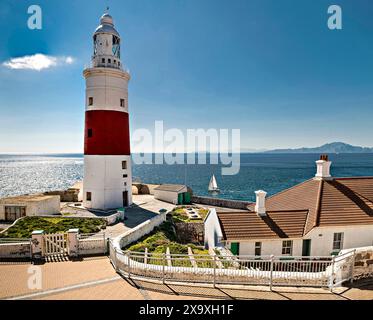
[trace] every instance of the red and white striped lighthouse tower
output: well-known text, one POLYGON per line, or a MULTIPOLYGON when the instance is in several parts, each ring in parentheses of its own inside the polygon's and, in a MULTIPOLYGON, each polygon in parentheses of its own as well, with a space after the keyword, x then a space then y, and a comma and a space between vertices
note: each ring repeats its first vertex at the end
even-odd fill
POLYGON ((84 148, 84 170, 83 193, 83 205, 87 208, 107 210, 130 205, 132 201, 132 184, 130 150, 129 122, 128 107, 128 83, 130 79, 129 73, 123 69, 120 57, 120 36, 114 27, 113 18, 106 12, 100 19, 100 24, 96 29, 93 36, 94 52, 92 58, 91 67, 85 69, 83 73, 86 81, 86 102, 84 148))

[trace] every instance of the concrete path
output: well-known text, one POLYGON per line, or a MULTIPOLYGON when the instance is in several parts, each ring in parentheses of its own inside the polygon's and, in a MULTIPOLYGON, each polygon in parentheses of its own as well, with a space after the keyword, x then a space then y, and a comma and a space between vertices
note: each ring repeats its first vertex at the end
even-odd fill
MULTIPOLYGON (((128 218, 124 221, 111 226, 107 226, 105 233, 107 237, 115 237, 121 234, 143 222, 153 217, 158 214, 160 209, 165 209, 169 211, 176 207, 172 204, 168 203, 155 199, 152 195, 133 195, 133 205, 125 210, 125 216, 128 218)), ((61 213, 65 214, 67 218, 70 214, 71 216, 86 217, 103 217, 99 213, 90 211, 80 207, 74 207, 73 204, 68 205, 63 203, 61 213)))
POLYGON ((47 263, 37 266, 26 263, 0 263, 0 299, 71 299, 75 300, 84 299, 125 299, 148 300, 157 299, 164 300, 187 299, 251 299, 286 300, 351 300, 362 299, 373 300, 373 284, 358 288, 342 288, 335 293, 331 293, 327 290, 307 288, 283 288, 277 291, 270 292, 267 287, 253 287, 249 289, 219 289, 190 286, 185 286, 154 284, 141 281, 134 281, 123 279, 116 274, 107 257, 98 257, 94 258, 87 258, 80 261, 68 261, 53 263, 47 263), (35 270, 39 270, 41 275, 41 289, 30 289, 29 285, 33 275, 36 275, 35 270))

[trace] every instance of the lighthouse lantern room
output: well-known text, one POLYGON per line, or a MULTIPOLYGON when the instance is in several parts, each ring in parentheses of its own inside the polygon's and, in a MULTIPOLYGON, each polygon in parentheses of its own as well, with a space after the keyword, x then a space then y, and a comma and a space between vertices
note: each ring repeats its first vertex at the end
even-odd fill
POLYGON ((96 29, 93 36, 94 49, 90 67, 85 69, 83 73, 86 83, 85 129, 84 138, 84 169, 83 192, 83 205, 87 208, 106 210, 129 206, 132 202, 132 185, 128 105, 128 83, 130 79, 129 73, 123 69, 120 57, 120 49, 121 39, 119 34, 114 27, 113 18, 106 12, 100 19, 100 24, 96 29))

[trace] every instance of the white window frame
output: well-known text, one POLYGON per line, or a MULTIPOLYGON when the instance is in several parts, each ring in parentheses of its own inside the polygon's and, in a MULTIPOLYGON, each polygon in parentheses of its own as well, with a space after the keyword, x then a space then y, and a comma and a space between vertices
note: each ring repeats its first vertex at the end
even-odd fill
POLYGON ((282 243, 282 255, 291 256, 293 252, 293 240, 283 240, 282 243), (287 252, 288 251, 290 252, 287 252))
POLYGON ((344 233, 342 232, 337 232, 333 234, 333 240, 332 249, 335 250, 342 250, 343 248, 344 233), (336 240, 336 237, 337 235, 341 238, 336 240), (336 245, 337 243, 338 245, 338 246, 336 245))
POLYGON ((254 255, 257 256, 261 256, 262 250, 262 242, 258 241, 256 243, 255 241, 254 248, 254 255), (259 249, 260 253, 259 255, 256 254, 256 250, 259 249))

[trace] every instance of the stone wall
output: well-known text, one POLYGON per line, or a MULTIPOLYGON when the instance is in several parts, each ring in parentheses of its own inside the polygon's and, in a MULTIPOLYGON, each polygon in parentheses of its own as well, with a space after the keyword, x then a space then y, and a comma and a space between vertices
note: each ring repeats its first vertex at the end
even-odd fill
POLYGON ((154 184, 149 184, 137 183, 133 183, 133 190, 134 194, 147 194, 154 195, 154 189, 160 185, 154 184))
POLYGON ((357 248, 355 253, 354 274, 354 278, 357 279, 372 277, 373 277, 373 246, 368 247, 358 248, 357 248))
POLYGON ((235 209, 246 210, 248 205, 252 204, 252 202, 247 201, 233 200, 229 200, 225 199, 208 197, 198 196, 192 196, 191 201, 196 204, 200 204, 212 206, 217 207, 223 207, 235 209))
POLYGON ((66 190, 60 190, 44 192, 44 195, 59 195, 60 197, 60 201, 63 202, 77 202, 79 201, 78 197, 79 193, 79 190, 77 189, 70 189, 66 190))
POLYGON ((175 223, 176 233, 181 243, 199 243, 199 244, 204 242, 204 223, 183 223, 179 222, 181 223, 175 223))
POLYGON ((0 259, 30 259, 31 257, 31 249, 30 242, 14 242, 10 243, 1 243, 0 246, 0 259))

